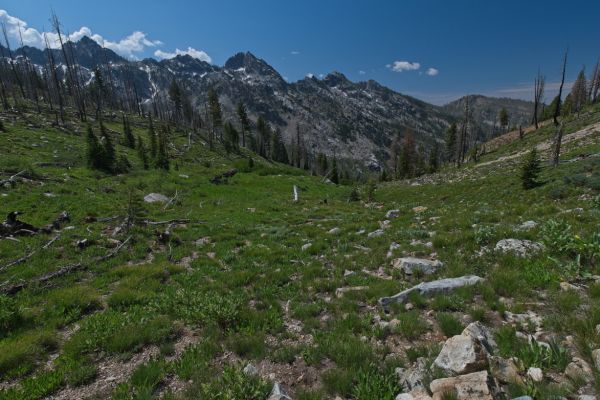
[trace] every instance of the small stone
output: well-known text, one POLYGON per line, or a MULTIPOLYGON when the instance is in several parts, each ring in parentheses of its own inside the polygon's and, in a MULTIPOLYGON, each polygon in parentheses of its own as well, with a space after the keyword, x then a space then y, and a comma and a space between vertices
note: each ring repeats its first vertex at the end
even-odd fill
POLYGON ((244 374, 248 376, 258 376, 258 370, 253 364, 249 363, 244 367, 243 372, 244 374))
POLYGON ((457 400, 493 400, 492 394, 497 386, 493 379, 489 376, 487 371, 481 371, 455 377, 438 379, 431 382, 430 389, 432 391, 434 400, 441 400, 449 393, 454 393, 457 400))
POLYGON ((577 400, 597 400, 597 397, 593 395, 587 395, 583 394, 585 395, 579 395, 577 398, 577 400))
POLYGON ((509 359, 505 359, 497 356, 491 356, 487 359, 489 360, 490 371, 493 376, 499 381, 506 384, 523 384, 523 381, 518 372, 518 370, 513 360, 509 359))
POLYGON ((421 273, 427 275, 434 273, 439 269, 443 267, 443 263, 437 260, 422 259, 411 257, 405 257, 396 259, 392 263, 393 267, 401 270, 407 275, 411 275, 415 273, 421 273))
POLYGON ((304 244, 301 248, 302 251, 304 251, 308 249, 312 246, 312 243, 308 243, 304 244))
POLYGON ((406 311, 410 311, 410 310, 414 309, 414 305, 411 303, 406 303, 404 308, 405 308, 406 311))
POLYGON ((412 210, 415 213, 422 213, 428 210, 428 208, 423 206, 419 206, 412 208, 412 210))
POLYGON ((272 390, 267 400, 293 400, 284 392, 279 383, 275 382, 273 386, 272 390))
POLYGON ((161 194, 157 193, 150 193, 144 197, 144 201, 148 203, 153 203, 158 202, 165 203, 169 201, 169 198, 161 194))
POLYGON ((378 229, 372 232, 368 233, 367 237, 369 238, 373 238, 382 236, 384 233, 383 229, 378 229))
POLYGON ((441 369, 448 375, 461 375, 467 373, 478 371, 487 367, 487 357, 488 353, 483 345, 476 339, 470 336, 464 335, 457 335, 448 339, 444 344, 441 351, 434 362, 435 366, 441 369))
POLYGON ((416 361, 411 367, 407 368, 396 368, 395 373, 398 377, 400 383, 405 390, 412 390, 418 388, 423 388, 428 373, 427 368, 427 361, 424 357, 419 357, 416 361))
POLYGON ((343 297, 345 293, 346 293, 354 291, 361 291, 366 290, 370 287, 366 286, 356 286, 354 287, 347 287, 337 288, 335 294, 336 292, 336 297, 339 298, 343 297))
POLYGON ((400 211, 401 210, 395 209, 391 209, 393 210, 388 210, 386 213, 385 218, 388 219, 396 218, 399 215, 400 211))
POLYGON ((190 178, 189 177, 188 175, 184 174, 179 174, 179 177, 186 179, 190 178))
POLYGON ((344 272, 344 277, 348 277, 356 274, 355 273, 354 271, 346 270, 344 272))
POLYGON ((563 291, 575 290, 576 291, 580 290, 580 288, 572 284, 562 281, 564 282, 560 282, 560 289, 563 291))
POLYGON ((541 244, 527 240, 515 239, 502 239, 495 245, 495 250, 500 252, 509 253, 509 252, 521 257, 525 257, 537 252, 541 251, 545 247, 541 244))
POLYGON ((523 222, 521 225, 520 224, 517 228, 518 231, 527 231, 533 229, 538 225, 537 222, 531 220, 523 222))
POLYGON ((516 398, 511 399, 514 400, 535 400, 532 397, 528 396, 520 396, 516 398))
POLYGON ((541 369, 536 367, 530 367, 527 371, 527 376, 530 378, 535 382, 541 382, 543 379, 543 373, 541 369))
POLYGON ((326 233, 332 235, 336 235, 340 233, 341 232, 340 228, 336 227, 331 229, 326 233))

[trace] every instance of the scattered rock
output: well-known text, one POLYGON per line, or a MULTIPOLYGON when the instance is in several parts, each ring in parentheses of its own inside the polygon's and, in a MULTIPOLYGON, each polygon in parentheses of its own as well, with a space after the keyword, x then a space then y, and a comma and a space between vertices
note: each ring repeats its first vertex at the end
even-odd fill
POLYGON ((355 273, 355 272, 350 270, 346 270, 345 269, 343 277, 344 275, 344 277, 348 277, 356 274, 355 273))
POLYGON ((179 177, 186 179, 190 178, 189 177, 188 175, 184 174, 179 174, 179 177))
POLYGON ((304 244, 301 248, 302 251, 304 251, 308 249, 312 246, 312 243, 308 243, 304 244))
POLYGON ((526 313, 516 314, 512 313, 508 311, 504 311, 504 316, 505 320, 511 324, 516 325, 527 326, 533 324, 537 330, 537 328, 541 327, 542 323, 542 317, 531 311, 527 311, 526 313))
POLYGON ((454 377, 437 379, 430 383, 430 389, 433 394, 433 400, 442 400, 446 394, 450 393, 455 395, 457 400, 493 400, 493 394, 497 386, 493 378, 489 376, 487 371, 482 371, 454 377))
POLYGON ((516 398, 511 399, 514 400, 535 400, 532 397, 528 396, 520 396, 516 398))
POLYGON ((445 342, 441 351, 434 362, 435 366, 441 369, 448 375, 458 375, 478 371, 487 367, 487 360, 488 352, 480 341, 468 335, 461 334, 450 338, 445 342))
POLYGON ((397 209, 387 210, 385 217, 387 219, 395 218, 399 215, 400 211, 400 210, 397 209))
POLYGON ((437 260, 422 259, 418 258, 410 257, 402 257, 404 258, 399 258, 392 261, 393 268, 401 269, 407 275, 413 275, 415 272, 427 275, 435 273, 439 269, 443 267, 443 263, 437 260))
POLYGON ((542 244, 534 242, 528 240, 514 239, 502 239, 495 245, 495 250, 506 253, 510 252, 515 254, 521 257, 525 257, 530 255, 533 253, 543 250, 544 246, 542 244))
POLYGON ((412 211, 416 213, 420 213, 424 212, 428 210, 428 208, 423 206, 418 206, 413 208, 412 207, 412 211))
POLYGON ((597 370, 600 370, 600 349, 596 349, 592 351, 592 358, 595 366, 597 370))
POLYGON ((345 293, 355 291, 361 291, 366 290, 370 287, 366 286, 357 286, 353 287, 347 287, 337 288, 335 293, 337 298, 342 298, 345 293))
POLYGON ((428 297, 441 293, 448 293, 460 287, 475 285, 484 281, 484 279, 478 276, 472 275, 462 276, 462 277, 442 279, 428 282, 421 283, 411 288, 405 290, 391 297, 384 297, 379 299, 379 304, 386 310, 391 303, 399 303, 403 304, 407 302, 410 294, 415 292, 419 293, 423 296, 428 297))
POLYGON ((566 291, 573 290, 577 291, 581 290, 579 287, 572 284, 568 282, 563 282, 560 282, 560 288, 562 291, 566 291))
POLYGON ((340 228, 336 227, 331 229, 327 232, 327 233, 331 235, 337 235, 341 232, 340 228))
POLYGON ((530 378, 535 382, 541 382, 543 379, 543 373, 541 369, 536 367, 530 367, 527 371, 527 376, 530 378))
POLYGON ((195 244, 197 247, 201 247, 203 246, 211 243, 211 238, 209 237, 203 237, 199 239, 198 238, 195 242, 195 244))
POLYGON ((378 229, 372 232, 368 233, 367 237, 370 238, 379 237, 383 235, 384 233, 383 229, 378 229))
POLYGON ((144 201, 147 203, 154 203, 156 202, 165 203, 169 201, 169 198, 161 194, 157 193, 150 193, 144 197, 144 201))
POLYGON ((279 383, 275 382, 273 386, 272 390, 267 400, 293 400, 284 392, 279 383))
POLYGON ((588 363, 584 360, 580 358, 574 357, 572 362, 568 364, 565 370, 565 375, 573 380, 583 379, 588 383, 592 381, 593 377, 592 370, 588 363))
POLYGON ((539 224, 536 222, 531 220, 523 222, 521 225, 520 224, 517 228, 518 231, 527 231, 535 228, 539 224))
POLYGON ((413 389, 410 393, 403 393, 396 396, 395 400, 432 400, 431 396, 429 396, 428 392, 423 388, 415 388, 417 389, 413 389))
POLYGON ((249 363, 244 367, 243 372, 244 374, 248 376, 257 376, 259 372, 258 371, 258 370, 253 364, 249 363))
POLYGON ((417 388, 423 388, 427 373, 427 362, 425 358, 421 357, 416 360, 416 362, 409 368, 396 368, 395 372, 399 379, 400 383, 405 390, 411 390, 417 388))
POLYGON ((491 332, 480 322, 473 322, 466 327, 461 334, 467 336, 469 336, 477 340, 482 343, 488 352, 493 353, 494 349, 497 345, 495 341, 491 332))
POLYGON ((518 370, 513 360, 511 359, 506 359, 496 356, 489 356, 488 359, 491 374, 499 381, 506 384, 515 384, 522 385, 523 381, 518 372, 518 370))

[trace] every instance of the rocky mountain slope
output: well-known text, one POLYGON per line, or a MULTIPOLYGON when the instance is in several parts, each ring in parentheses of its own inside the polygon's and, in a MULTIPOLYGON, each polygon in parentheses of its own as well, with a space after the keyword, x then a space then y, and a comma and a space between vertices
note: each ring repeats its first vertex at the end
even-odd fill
MULTIPOLYGON (((280 130, 288 143, 294 138, 298 128, 310 151, 360 161, 362 165, 377 168, 387 159, 387 148, 396 134, 411 131, 417 142, 426 148, 435 141, 441 141, 449 124, 461 116, 460 100, 445 107, 438 107, 389 89, 372 80, 364 82, 351 82, 340 72, 334 72, 321 79, 309 77, 289 84, 270 64, 248 52, 234 55, 221 67, 204 62, 186 55, 160 61, 149 59, 138 61, 128 61, 110 50, 101 48, 95 41, 85 37, 72 45, 72 51, 82 70, 85 82, 91 82, 93 68, 100 64, 110 63, 114 84, 123 90, 125 77, 132 77, 142 102, 150 105, 151 99, 165 95, 173 78, 191 95, 193 106, 203 110, 207 99, 207 92, 210 87, 216 88, 223 106, 226 118, 235 119, 235 105, 240 101, 246 104, 252 119, 263 113, 275 129, 280 130)), ((522 120, 527 111, 526 102, 478 97, 475 103, 475 114, 480 137, 486 138, 494 135, 493 119, 501 106, 507 106, 512 115, 522 120)), ((25 47, 14 52, 19 56, 27 55, 40 69, 48 57, 37 48, 25 47)), ((61 50, 52 50, 57 61, 63 60, 61 50)))
MULTIPOLYGON (((500 98, 488 97, 480 95, 468 95, 471 112, 471 116, 475 124, 477 137, 482 141, 488 140, 500 134, 505 133, 505 128, 500 126, 499 117, 499 113, 503 108, 507 110, 509 117, 509 127, 517 127, 520 125, 525 128, 530 125, 532 116, 533 106, 533 102, 508 98, 500 98)), ((442 106, 444 112, 459 119, 464 118, 466 96, 442 106)))

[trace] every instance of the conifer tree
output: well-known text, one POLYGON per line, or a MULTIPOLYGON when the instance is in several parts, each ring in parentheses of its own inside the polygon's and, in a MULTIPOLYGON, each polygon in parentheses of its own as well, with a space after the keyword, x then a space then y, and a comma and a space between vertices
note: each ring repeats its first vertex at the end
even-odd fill
POLYGON ((231 122, 227 121, 224 126, 225 135, 225 139, 224 143, 226 151, 229 153, 230 151, 239 152, 239 134, 231 122))
POLYGON ((123 116, 123 122, 124 140, 123 144, 128 147, 132 149, 135 149, 136 145, 134 136, 130 125, 128 120, 125 115, 124 113, 123 116))
POLYGON ((338 184, 339 182, 339 177, 337 163, 336 157, 334 157, 332 163, 332 168, 331 177, 330 179, 333 183, 338 184))
POLYGON ((259 136, 258 139, 258 152, 262 157, 266 158, 270 155, 269 149, 269 145, 271 138, 271 129, 266 121, 263 116, 259 116, 257 120, 256 127, 259 136))
POLYGON ((429 173, 434 173, 438 171, 439 167, 439 155, 438 144, 436 141, 433 146, 429 155, 428 165, 428 169, 427 167, 429 173))
POLYGON ((208 92, 209 107, 210 111, 211 125, 211 134, 209 138, 209 143, 212 150, 213 146, 213 142, 216 137, 217 133, 220 133, 220 138, 222 141, 222 136, 221 129, 223 124, 222 119, 222 114, 221 107, 218 96, 216 92, 213 88, 210 88, 208 92))
POLYGON ((103 160, 102 164, 104 169, 108 172, 113 172, 115 167, 116 159, 116 152, 111 138, 101 120, 100 123, 101 139, 103 146, 103 160))
POLYGON ((150 143, 150 155, 152 159, 155 159, 157 155, 157 139, 153 124, 152 118, 150 115, 149 119, 148 138, 148 139, 150 143))
POLYGON ((541 171, 541 162, 538 156, 537 152, 534 147, 530 152, 526 158, 522 167, 521 176, 522 185, 524 189, 528 190, 536 187, 540 185, 538 178, 541 171))
POLYGON ((178 120, 181 114, 182 108, 182 93, 180 88, 175 79, 173 78, 169 87, 169 98, 173 104, 176 120, 178 120))
POLYGON ((242 138, 242 147, 246 147, 246 134, 250 132, 250 121, 248 117, 246 108, 244 104, 240 102, 237 107, 237 112, 241 128, 242 138))
POLYGON ((502 126, 503 127, 505 132, 509 131, 508 130, 509 120, 509 115, 507 110, 505 109, 507 108, 502 108, 499 113, 499 118, 500 126, 502 126))
POLYGON ((576 112, 579 113, 587 101, 588 99, 587 87, 587 83, 585 75, 585 71, 583 68, 579 73, 577 78, 572 87, 571 93, 570 95, 572 103, 572 112, 576 112))
POLYGON ((169 164, 167 145, 167 141, 166 132, 164 128, 159 130, 158 140, 157 147, 157 155, 155 161, 155 167, 158 169, 169 170, 170 165, 169 164))
POLYGON ((456 123, 452 123, 449 127, 447 131, 446 138, 446 159, 450 162, 454 162, 456 154, 457 132, 457 127, 456 123))
POLYGON ((101 147, 99 142, 90 125, 88 125, 87 130, 87 152, 86 156, 87 162, 88 167, 92 169, 102 169, 102 162, 103 150, 101 147))
POLYGON ((142 164, 144 169, 147 170, 149 167, 149 162, 148 157, 147 150, 143 141, 141 137, 139 136, 138 135, 137 142, 137 147, 138 155, 142 164))

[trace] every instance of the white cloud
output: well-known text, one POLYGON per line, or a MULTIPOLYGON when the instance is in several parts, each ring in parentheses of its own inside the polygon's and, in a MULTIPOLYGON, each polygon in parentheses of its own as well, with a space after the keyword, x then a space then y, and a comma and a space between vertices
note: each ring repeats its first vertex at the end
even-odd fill
POLYGON ((420 69, 421 65, 417 62, 401 61, 395 61, 391 64, 387 64, 389 65, 385 66, 395 72, 399 72, 416 70, 420 69))
MULTIPOLYGON (((63 41, 69 40, 76 41, 80 40, 83 36, 88 36, 99 44, 114 51, 122 56, 131 58, 135 56, 134 54, 144 51, 147 47, 155 47, 163 44, 161 41, 148 39, 146 33, 139 31, 135 31, 128 36, 118 41, 112 41, 104 39, 101 35, 92 32, 90 28, 83 26, 71 34, 62 34, 63 41)), ((6 10, 0 9, 0 21, 5 23, 9 39, 14 46, 20 46, 20 30, 23 40, 23 44, 39 48, 45 48, 45 43, 44 36, 48 38, 48 43, 51 48, 58 48, 60 44, 58 35, 53 32, 41 32, 34 28, 28 26, 27 22, 8 14, 6 10)))
POLYGON ((210 63, 213 62, 211 58, 206 52, 192 48, 193 47, 188 47, 187 50, 181 50, 177 48, 174 52, 167 52, 160 50, 156 50, 154 53, 155 56, 160 59, 170 59, 175 57, 179 55, 188 55, 194 58, 210 63))
POLYGON ((365 71, 361 70, 360 70, 357 72, 361 75, 365 75, 367 73, 365 71))
POLYGON ((426 72, 426 75, 431 76, 437 76, 439 74, 439 70, 435 68, 428 68, 426 72))
POLYGON ((306 74, 306 77, 310 79, 311 79, 315 76, 314 75, 313 73, 310 73, 306 74))
POLYGON ((290 53, 293 55, 299 55, 300 53, 300 51, 291 51, 290 53))

